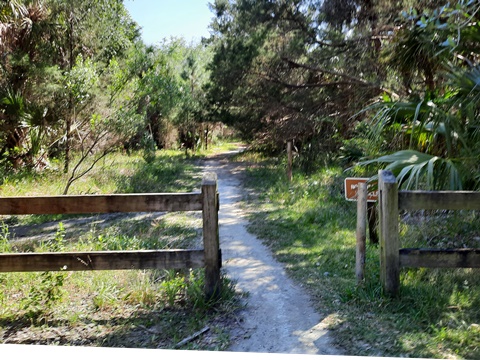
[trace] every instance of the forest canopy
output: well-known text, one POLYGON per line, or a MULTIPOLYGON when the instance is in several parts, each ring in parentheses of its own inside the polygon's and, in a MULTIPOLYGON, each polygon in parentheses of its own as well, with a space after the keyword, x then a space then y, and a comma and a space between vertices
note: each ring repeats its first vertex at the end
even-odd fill
POLYGON ((242 139, 257 149, 273 154, 282 153, 287 141, 293 141, 302 171, 308 171, 332 161, 371 175, 377 167, 388 167, 409 187, 478 189, 480 185, 479 68, 479 2, 463 0, 441 4, 429 1, 311 0, 217 0, 210 3, 213 19, 209 29, 212 36, 192 45, 184 39, 159 39, 157 45, 147 47, 141 39, 139 26, 132 20, 121 0, 6 0, 0 6, 0 166, 7 171, 24 167, 40 170, 54 163, 74 181, 109 152, 125 149, 197 148, 207 142, 215 123, 237 130, 242 139))

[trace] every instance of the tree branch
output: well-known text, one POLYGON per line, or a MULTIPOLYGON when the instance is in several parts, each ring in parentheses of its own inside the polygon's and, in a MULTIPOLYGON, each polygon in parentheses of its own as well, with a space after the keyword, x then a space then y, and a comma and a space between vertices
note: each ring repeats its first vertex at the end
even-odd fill
POLYGON ((350 75, 329 70, 323 68, 319 68, 315 67, 305 64, 297 62, 286 57, 282 57, 282 61, 283 60, 292 66, 299 68, 303 68, 314 72, 323 73, 347 79, 349 81, 339 81, 331 83, 321 83, 307 84, 297 85, 291 84, 292 87, 298 87, 302 88, 309 87, 323 87, 332 85, 336 85, 355 84, 378 89, 379 90, 391 94, 392 96, 399 97, 394 91, 387 89, 378 84, 371 83, 359 78, 350 75))
POLYGON ((82 151, 82 155, 76 164, 71 173, 71 175, 67 182, 62 195, 66 195, 72 183, 79 179, 92 170, 95 165, 103 158, 111 152, 112 152, 115 146, 111 146, 105 149, 100 156, 94 159, 88 168, 78 174, 77 172, 81 165, 87 158, 95 147, 104 137, 108 135, 108 132, 104 132, 97 137, 88 148, 86 151, 82 151))

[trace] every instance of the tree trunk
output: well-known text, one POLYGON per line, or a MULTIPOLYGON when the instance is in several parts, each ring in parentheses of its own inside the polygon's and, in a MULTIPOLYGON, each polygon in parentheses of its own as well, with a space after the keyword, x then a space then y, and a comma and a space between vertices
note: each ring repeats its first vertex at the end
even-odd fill
POLYGON ((68 173, 69 172, 70 154, 70 143, 71 123, 71 118, 69 117, 67 118, 66 127, 66 131, 65 150, 65 154, 64 169, 64 173, 68 173))
MULTIPOLYGON (((69 94, 69 114, 67 115, 66 126, 65 156, 64 169, 64 173, 68 173, 69 169, 70 161, 70 147, 71 127, 72 121, 75 117, 75 113, 74 104, 73 94, 69 94)), ((73 50, 74 46, 73 41, 73 11, 71 11, 69 18, 69 62, 68 67, 69 65, 69 71, 71 71, 73 67, 74 57, 73 50)))

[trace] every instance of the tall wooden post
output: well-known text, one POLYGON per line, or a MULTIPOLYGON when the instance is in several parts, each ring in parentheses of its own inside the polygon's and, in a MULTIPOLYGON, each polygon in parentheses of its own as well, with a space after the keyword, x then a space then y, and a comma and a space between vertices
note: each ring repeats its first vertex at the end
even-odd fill
POLYGON ((220 288, 221 284, 220 279, 220 258, 219 235, 218 221, 219 199, 217 195, 217 175, 214 173, 205 173, 202 183, 203 209, 203 238, 205 258, 205 294, 208 299, 216 298, 220 293, 220 288))
POLYGON ((289 182, 291 182, 292 178, 292 168, 293 164, 292 145, 292 141, 288 141, 287 144, 287 156, 288 160, 287 169, 287 177, 289 182))
POLYGON ((364 278, 365 265, 366 251, 366 235, 367 213, 367 183, 359 183, 357 191, 357 215, 356 238, 356 271, 357 285, 359 285, 363 282, 364 278))
POLYGON ((380 275, 381 281, 384 291, 387 295, 393 296, 397 294, 399 289, 399 247, 398 218, 399 214, 398 205, 398 185, 395 177, 390 171, 380 170, 378 185, 379 189, 380 251, 380 275))

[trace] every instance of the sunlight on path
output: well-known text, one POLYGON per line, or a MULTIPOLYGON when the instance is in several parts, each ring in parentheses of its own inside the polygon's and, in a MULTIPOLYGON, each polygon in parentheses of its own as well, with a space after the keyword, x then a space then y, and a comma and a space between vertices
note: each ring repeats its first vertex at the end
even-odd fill
POLYGON ((238 329, 232 334, 233 344, 229 351, 244 352, 307 354, 324 354, 331 355, 340 354, 340 351, 331 346, 329 335, 320 315, 315 312, 303 290, 291 281, 280 264, 274 260, 266 247, 254 236, 246 230, 247 222, 238 203, 242 200, 241 183, 232 171, 236 166, 216 157, 204 163, 204 172, 217 172, 220 197, 219 223, 220 245, 222 250, 223 266, 229 277, 235 280, 240 291, 248 293, 246 309, 242 313, 243 321, 238 329))

